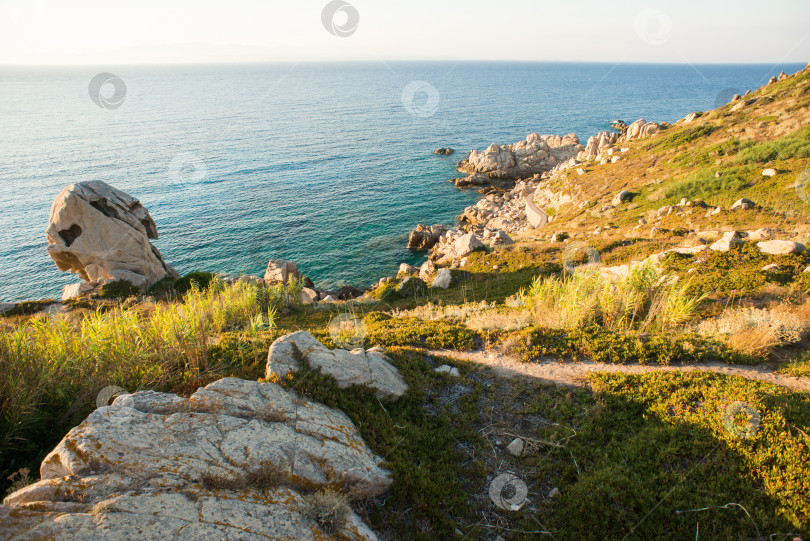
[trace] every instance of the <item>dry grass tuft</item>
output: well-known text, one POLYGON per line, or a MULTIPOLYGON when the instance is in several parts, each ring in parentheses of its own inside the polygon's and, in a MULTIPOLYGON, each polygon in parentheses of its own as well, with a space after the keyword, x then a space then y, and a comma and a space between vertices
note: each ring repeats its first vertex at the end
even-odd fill
POLYGON ((345 497, 338 491, 332 488, 325 488, 306 497, 307 502, 301 513, 306 517, 316 521, 326 533, 334 534, 340 531, 346 522, 351 511, 345 497))
POLYGON ((727 309, 720 317, 702 322, 696 328, 697 332, 705 336, 716 336, 725 340, 729 346, 740 352, 754 356, 767 357, 775 348, 801 342, 810 329, 810 303, 806 302, 798 308, 793 308, 783 305, 778 305, 771 309, 741 308, 727 309))

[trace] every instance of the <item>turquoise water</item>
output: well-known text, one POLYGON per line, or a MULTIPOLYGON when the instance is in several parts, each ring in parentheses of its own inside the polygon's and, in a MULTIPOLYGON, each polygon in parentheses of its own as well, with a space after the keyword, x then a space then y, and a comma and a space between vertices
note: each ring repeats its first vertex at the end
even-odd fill
POLYGON ((577 133, 583 142, 615 119, 674 121, 692 111, 713 108, 716 101, 761 85, 781 70, 796 72, 802 65, 630 65, 537 63, 379 63, 371 64, 291 64, 223 66, 23 68, 0 67, 0 227, 0 301, 59 296, 62 286, 78 279, 59 271, 47 255, 45 233, 52 198, 69 183, 100 179, 139 198, 156 220, 161 238, 155 242, 166 260, 182 273, 198 270, 261 274, 271 258, 291 259, 322 288, 347 283, 361 287, 396 271, 400 262, 418 263, 422 257, 406 250, 407 234, 417 223, 451 223, 464 207, 477 201, 477 192, 458 190, 446 180, 456 176, 455 164, 467 150, 524 139, 528 133, 554 134, 577 133), (114 72, 127 86, 122 106, 110 110, 97 106, 88 96, 89 81, 100 71, 114 72), (434 156, 432 150, 448 145, 462 152, 448 158, 434 156), (402 98, 404 89, 421 88, 411 100, 402 98))

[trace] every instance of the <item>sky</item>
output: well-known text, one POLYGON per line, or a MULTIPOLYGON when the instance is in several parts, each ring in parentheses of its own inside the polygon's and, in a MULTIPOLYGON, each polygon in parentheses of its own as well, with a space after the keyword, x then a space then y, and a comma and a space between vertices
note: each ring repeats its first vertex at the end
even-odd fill
POLYGON ((471 60, 716 63, 769 63, 810 61, 810 0, 680 0, 676 1, 600 0, 510 0, 506 2, 462 0, 226 0, 0 0, 0 64, 119 64, 415 60, 471 60))

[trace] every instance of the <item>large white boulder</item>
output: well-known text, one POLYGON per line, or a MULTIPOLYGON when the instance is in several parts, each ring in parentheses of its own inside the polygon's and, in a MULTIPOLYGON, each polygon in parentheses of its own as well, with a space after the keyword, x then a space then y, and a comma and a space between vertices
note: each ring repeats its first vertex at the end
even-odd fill
POLYGON ((187 399, 175 395, 148 391, 117 397, 112 406, 101 406, 70 432, 42 462, 40 481, 8 496, 0 508, 4 539, 229 539, 268 538, 284 540, 349 538, 357 541, 377 538, 354 512, 334 538, 304 514, 305 498, 299 488, 340 487, 348 500, 372 497, 385 493, 392 483, 389 473, 380 467, 382 460, 371 452, 346 414, 311 401, 274 384, 227 378, 203 387, 187 399))
POLYGON ((341 389, 354 385, 366 385, 375 389, 378 397, 396 399, 402 396, 408 387, 396 368, 389 363, 390 359, 377 349, 348 351, 339 349, 329 350, 307 331, 299 331, 279 338, 270 346, 266 368, 266 377, 283 377, 299 368, 301 359, 312 368, 320 369, 323 373, 333 376, 341 389))
POLYGON ((178 278, 179 274, 163 260, 158 249, 151 244, 149 239, 158 239, 158 233, 155 223, 147 211, 136 198, 101 181, 89 181, 69 185, 58 194, 51 207, 49 222, 46 230, 48 253, 61 271, 75 273, 85 282, 97 284, 109 281, 125 280, 143 289, 168 276, 178 278))

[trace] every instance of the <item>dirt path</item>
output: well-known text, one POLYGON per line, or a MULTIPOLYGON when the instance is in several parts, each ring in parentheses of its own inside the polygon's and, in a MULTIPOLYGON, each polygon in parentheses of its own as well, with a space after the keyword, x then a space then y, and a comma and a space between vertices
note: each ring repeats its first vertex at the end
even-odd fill
POLYGON ((530 363, 521 362, 517 359, 492 351, 460 352, 449 350, 430 350, 429 354, 473 362, 490 367, 498 374, 504 377, 529 377, 560 385, 575 386, 587 386, 585 376, 591 372, 616 372, 634 374, 658 371, 709 371, 764 381, 802 392, 810 392, 810 378, 802 377, 794 377, 776 373, 773 369, 765 365, 750 366, 732 365, 717 362, 676 366, 640 365, 619 365, 598 363, 589 361, 563 363, 553 360, 530 363))

